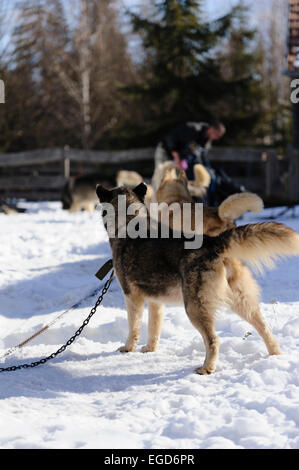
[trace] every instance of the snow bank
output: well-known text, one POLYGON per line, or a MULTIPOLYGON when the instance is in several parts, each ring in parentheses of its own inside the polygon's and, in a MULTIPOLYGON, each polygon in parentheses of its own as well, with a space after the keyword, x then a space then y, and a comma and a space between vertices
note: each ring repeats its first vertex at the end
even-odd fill
MULTIPOLYGON (((1 423, 0 430, 0 448, 164 448, 168 449, 225 448, 298 448, 299 409, 298 404, 299 366, 299 286, 298 277, 299 259, 294 258, 279 265, 259 280, 263 293, 261 309, 281 345, 283 356, 269 357, 263 342, 252 327, 228 310, 219 311, 216 324, 221 342, 218 366, 215 375, 201 376, 194 374, 194 368, 202 364, 204 357, 204 346, 201 338, 189 322, 182 307, 167 307, 159 351, 155 353, 141 354, 141 346, 146 342, 147 314, 145 310, 140 345, 136 353, 120 354, 116 349, 125 342, 127 331, 126 311, 120 287, 115 279, 101 307, 79 338, 62 354, 45 365, 32 369, 0 374, 1 423)), ((0 280, 0 355, 52 320, 99 284, 93 273, 111 256, 108 241, 98 213, 69 214, 61 210, 59 203, 28 204, 28 213, 10 217, 0 214, 1 275, 0 280)), ((95 299, 90 299, 77 310, 71 312, 52 328, 0 364, 0 367, 37 360, 52 353, 73 334, 88 314, 95 299)), ((248 215, 239 223, 260 221, 274 210, 265 210, 259 217, 248 215)), ((285 217, 282 221, 299 232, 299 220, 285 217)))

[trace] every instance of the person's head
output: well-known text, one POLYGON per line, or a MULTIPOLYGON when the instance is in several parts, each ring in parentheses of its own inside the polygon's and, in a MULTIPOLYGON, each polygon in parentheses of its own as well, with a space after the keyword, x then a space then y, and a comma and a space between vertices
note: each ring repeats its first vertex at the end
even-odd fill
POLYGON ((210 125, 206 132, 206 134, 210 141, 211 140, 219 140, 225 134, 226 130, 225 126, 220 122, 215 122, 210 125))

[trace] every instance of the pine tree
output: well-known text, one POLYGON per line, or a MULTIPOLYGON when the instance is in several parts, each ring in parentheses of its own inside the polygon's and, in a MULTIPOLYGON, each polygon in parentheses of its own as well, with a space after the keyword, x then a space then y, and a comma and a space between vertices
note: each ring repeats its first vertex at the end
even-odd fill
POLYGON ((222 45, 218 59, 221 64, 222 76, 230 92, 223 97, 218 108, 218 112, 226 123, 228 131, 225 141, 231 145, 252 144, 256 142, 260 143, 263 125, 265 118, 265 110, 263 103, 265 92, 265 88, 260 71, 261 65, 263 61, 263 56, 257 40, 257 31, 249 26, 249 12, 247 7, 241 1, 235 9, 232 24, 228 36, 222 45))
POLYGON ((140 33, 147 56, 146 66, 143 72, 146 79, 139 85, 126 91, 133 96, 141 98, 142 102, 146 108, 145 122, 146 128, 150 135, 148 139, 153 140, 158 134, 177 123, 201 118, 206 120, 212 118, 210 110, 212 104, 217 102, 223 90, 220 65, 213 56, 213 51, 220 39, 226 35, 232 20, 232 13, 211 23, 204 22, 202 8, 203 2, 199 0, 161 0, 155 2, 155 14, 153 18, 149 19, 136 14, 130 14, 135 33, 140 33))
POLYGON ((244 143, 244 134, 248 137, 261 117, 261 86, 257 71, 259 57, 252 45, 256 33, 246 25, 246 9, 240 5, 234 8, 225 16, 210 22, 204 20, 203 10, 204 2, 200 0, 160 0, 154 2, 154 12, 150 19, 136 14, 130 14, 134 31, 141 36, 146 56, 145 66, 142 71, 144 79, 137 86, 126 90, 135 100, 139 98, 145 108, 143 127, 138 130, 144 142, 153 144, 167 130, 180 122, 196 120, 223 120, 228 129, 226 142, 238 141, 244 143))

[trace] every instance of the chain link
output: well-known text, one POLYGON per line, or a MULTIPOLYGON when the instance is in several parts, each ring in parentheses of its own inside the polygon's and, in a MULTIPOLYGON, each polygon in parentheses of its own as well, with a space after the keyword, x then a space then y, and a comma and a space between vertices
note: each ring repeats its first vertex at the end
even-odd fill
POLYGON ((55 358, 58 355, 65 351, 67 347, 71 345, 75 340, 82 332, 83 330, 88 324, 90 320, 97 310, 110 286, 113 279, 114 272, 113 270, 109 278, 105 283, 103 288, 94 306, 91 310, 88 316, 72 337, 63 345, 55 352, 48 356, 37 361, 27 364, 23 364, 4 368, 0 368, 0 372, 6 372, 18 370, 22 369, 33 368, 41 364, 44 364, 50 360, 55 358))

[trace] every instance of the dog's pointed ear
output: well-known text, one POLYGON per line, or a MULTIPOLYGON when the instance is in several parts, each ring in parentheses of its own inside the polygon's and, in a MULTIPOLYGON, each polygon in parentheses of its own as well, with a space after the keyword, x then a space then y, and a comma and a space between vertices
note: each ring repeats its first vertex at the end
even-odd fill
POLYGON ((142 202, 143 202, 145 195, 147 191, 147 186, 144 182, 141 183, 133 189, 133 191, 142 202))
POLYGON ((102 202, 110 202, 112 197, 112 191, 107 189, 103 186, 99 184, 96 187, 96 193, 101 203, 102 202))
POLYGON ((174 166, 172 167, 167 168, 161 181, 161 186, 164 182, 165 183, 169 181, 172 181, 177 179, 177 171, 175 167, 174 166))

